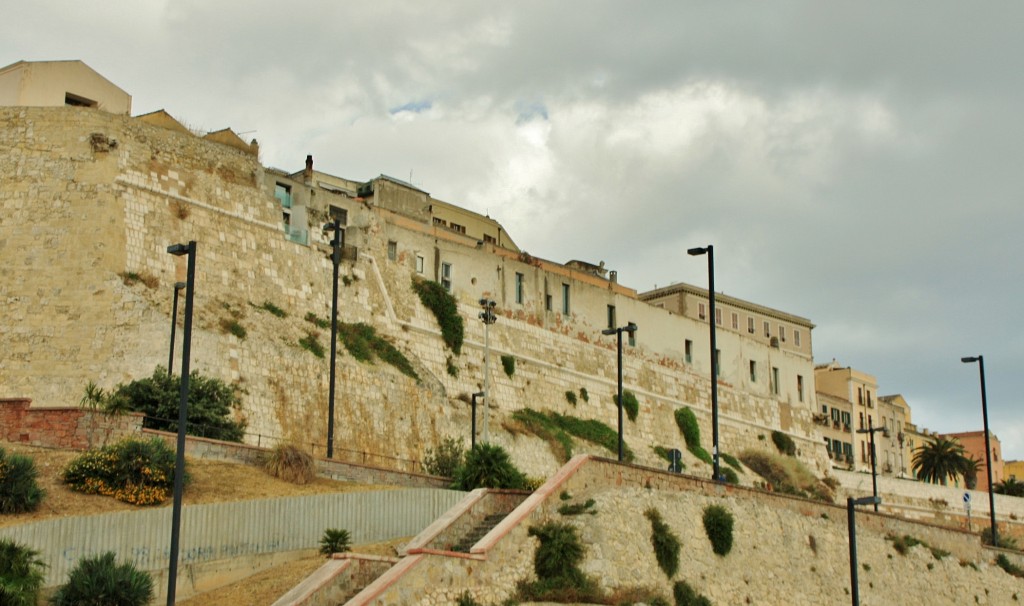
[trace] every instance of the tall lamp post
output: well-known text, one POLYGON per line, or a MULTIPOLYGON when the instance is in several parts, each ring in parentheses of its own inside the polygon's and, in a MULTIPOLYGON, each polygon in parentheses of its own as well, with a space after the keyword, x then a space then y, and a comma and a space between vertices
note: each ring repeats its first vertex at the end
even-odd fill
POLYGON ((338 287, 339 269, 344 241, 344 234, 338 218, 334 218, 333 222, 325 224, 323 228, 323 232, 333 231, 334 235, 330 243, 332 247, 331 259, 333 267, 332 309, 331 320, 331 350, 329 376, 329 391, 327 437, 326 458, 333 459, 335 411, 335 403, 336 363, 338 287))
POLYGON ((709 313, 711 364, 711 392, 712 414, 713 451, 713 480, 718 481, 723 481, 720 471, 719 446, 718 401, 717 381, 718 373, 718 366, 716 336, 716 320, 714 274, 714 259, 713 246, 709 244, 705 247, 697 247, 688 249, 687 253, 692 256, 707 255, 708 263, 709 286, 708 290, 709 300, 709 313))
POLYGON ((476 392, 471 395, 472 424, 471 427, 471 450, 475 449, 476 441, 476 420, 477 398, 486 396, 484 392, 476 392))
POLYGON ((978 362, 979 366, 983 419, 985 435, 985 444, 990 516, 992 545, 998 546, 998 538, 995 514, 993 488, 990 437, 987 410, 986 385, 984 370, 984 363, 982 354, 974 357, 964 357, 960 359, 964 363, 969 363, 978 362))
POLYGON ((878 513, 878 505, 880 501, 878 498, 876 464, 875 433, 881 431, 884 436, 888 437, 888 431, 885 427, 874 428, 872 420, 869 416, 869 427, 866 429, 862 428, 855 431, 859 434, 870 434, 870 440, 871 463, 872 475, 872 483, 874 502, 874 511, 878 513))
POLYGON ((876 511, 880 500, 877 496, 855 499, 849 496, 847 500, 848 520, 849 546, 849 551, 851 582, 851 594, 853 606, 859 606, 859 587, 857 567, 856 533, 855 516, 855 506, 864 505, 869 503, 874 504, 876 511))
POLYGON ((622 463, 624 456, 623 423, 623 389, 622 366, 622 332, 626 330, 632 338, 638 328, 636 324, 630 321, 627 325, 623 327, 611 328, 603 330, 602 334, 606 335, 617 334, 617 366, 618 370, 617 389, 618 419, 618 461, 622 463))
POLYGON ((173 362, 175 339, 176 323, 179 293, 180 290, 186 287, 186 283, 182 282, 176 282, 174 285, 173 295, 172 314, 170 340, 168 369, 168 376, 172 375, 173 362))
POLYGON ((185 441, 189 387, 190 357, 190 347, 192 327, 196 255, 197 246, 195 241, 191 241, 187 244, 173 244, 166 249, 168 253, 177 256, 187 255, 187 271, 185 313, 182 355, 182 372, 180 384, 179 418, 177 429, 176 455, 174 479, 171 539, 167 596, 167 606, 174 606, 175 596, 178 558, 180 547, 180 530, 185 459, 185 441))
POLYGON ((482 309, 479 315, 484 324, 485 341, 484 360, 485 371, 483 397, 485 401, 485 405, 483 413, 483 442, 488 444, 489 440, 488 426, 489 414, 490 367, 489 360, 489 326, 496 322, 496 316, 494 312, 496 305, 495 301, 487 298, 482 298, 478 301, 482 309))

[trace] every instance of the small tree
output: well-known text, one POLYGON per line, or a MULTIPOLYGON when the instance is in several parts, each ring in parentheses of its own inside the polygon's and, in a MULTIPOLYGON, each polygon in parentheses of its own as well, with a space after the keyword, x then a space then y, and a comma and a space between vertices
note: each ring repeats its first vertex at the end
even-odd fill
POLYGON ((45 493, 37 484, 37 472, 34 461, 29 457, 16 454, 7 455, 4 450, 0 447, 0 514, 15 514, 33 511, 37 509, 43 499, 45 493))
POLYGON ((145 606, 154 598, 153 581, 149 574, 136 568, 131 562, 117 564, 114 552, 107 552, 99 556, 83 558, 70 573, 67 583, 59 587, 50 602, 55 606, 145 606))
POLYGON ((347 552, 351 549, 350 545, 351 539, 349 531, 345 529, 338 529, 330 528, 325 530, 320 542, 320 553, 327 556, 337 553, 347 552))
POLYGON ((463 440, 447 437, 435 448, 428 448, 423 460, 424 467, 428 474, 444 477, 452 478, 463 463, 465 455, 463 440))
POLYGON ((912 460, 912 466, 918 478, 924 481, 946 485, 948 479, 953 479, 965 473, 968 459, 963 446, 958 440, 935 437, 927 443, 915 449, 912 460))
POLYGON ((39 557, 39 553, 21 544, 5 538, 0 538, 0 604, 7 606, 35 606, 45 577, 44 572, 46 565, 39 557))

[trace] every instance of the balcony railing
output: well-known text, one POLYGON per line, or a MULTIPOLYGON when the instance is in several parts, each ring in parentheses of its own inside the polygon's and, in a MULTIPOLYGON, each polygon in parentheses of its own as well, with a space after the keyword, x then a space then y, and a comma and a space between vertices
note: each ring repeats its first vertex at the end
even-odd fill
POLYGON ((296 228, 286 224, 284 229, 289 240, 296 243, 308 246, 309 238, 309 232, 305 229, 296 228))

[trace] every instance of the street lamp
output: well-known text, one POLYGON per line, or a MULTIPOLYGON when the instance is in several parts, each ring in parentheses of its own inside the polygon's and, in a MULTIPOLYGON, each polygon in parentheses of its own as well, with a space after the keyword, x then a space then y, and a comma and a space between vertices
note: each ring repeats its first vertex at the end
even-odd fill
POLYGON ((705 247, 688 248, 687 253, 692 256, 708 255, 708 263, 709 287, 708 289, 710 317, 709 315, 711 362, 711 392, 712 414, 713 451, 713 480, 718 481, 724 481, 724 477, 720 474, 719 445, 718 405, 717 381, 718 371, 716 336, 716 320, 714 274, 714 261, 713 246, 709 244, 705 247))
POLYGON ((617 334, 617 361, 618 371, 617 390, 618 394, 617 398, 618 410, 618 461, 622 463, 624 454, 623 431, 623 390, 622 367, 622 332, 627 331, 632 339, 638 327, 631 320, 626 326, 622 327, 605 329, 601 333, 605 335, 617 334))
POLYGON ((177 429, 176 458, 175 465, 170 556, 168 577, 167 606, 174 606, 175 596, 179 545, 185 458, 185 440, 189 387, 190 357, 190 346, 192 326, 196 255, 197 246, 195 241, 191 241, 187 244, 173 244, 166 249, 168 253, 177 256, 187 255, 187 271, 185 313, 182 355, 182 372, 180 384, 179 418, 177 429))
POLYGON ((859 606, 859 588, 857 568, 856 534, 855 519, 855 506, 870 504, 874 504, 876 511, 880 500, 877 496, 856 499, 848 497, 847 502, 848 518, 849 550, 851 581, 852 606, 859 606))
POLYGON ((855 431, 859 434, 870 434, 870 440, 871 461, 872 475, 873 496, 875 496, 874 511, 878 513, 878 503, 880 502, 878 498, 876 466, 875 433, 881 431, 886 438, 889 434, 885 427, 875 428, 873 426, 872 420, 869 416, 869 427, 866 429, 862 428, 855 431))
POLYGON ((486 396, 484 392, 476 392, 471 395, 472 424, 471 443, 471 450, 475 449, 476 441, 476 420, 477 398, 486 396))
POLYGON ((485 355, 484 359, 485 373, 485 378, 483 394, 485 401, 485 407, 483 413, 483 443, 489 442, 488 424, 489 416, 490 365, 489 362, 489 326, 497 321, 494 311, 497 302, 487 298, 480 298, 479 305, 483 308, 479 315, 484 324, 485 340, 485 355))
POLYGON ((960 359, 964 363, 969 363, 978 362, 979 366, 981 390, 982 407, 984 428, 988 487, 990 511, 991 537, 993 546, 998 546, 997 528, 995 514, 993 488, 990 437, 987 410, 986 385, 984 370, 983 355, 979 355, 975 357, 964 357, 960 359))
POLYGON ((333 280, 331 326, 331 351, 329 377, 329 401, 326 456, 329 460, 333 458, 335 406, 335 382, 336 372, 335 367, 336 361, 338 288, 339 266, 341 259, 342 249, 344 245, 344 231, 341 227, 340 220, 335 217, 332 223, 324 224, 323 232, 333 231, 334 235, 330 243, 332 247, 331 259, 333 266, 333 280))
POLYGON ((176 322, 179 292, 182 289, 186 287, 186 283, 182 282, 175 282, 173 290, 172 319, 171 323, 170 344, 169 351, 168 374, 170 377, 172 373, 175 338, 176 322))

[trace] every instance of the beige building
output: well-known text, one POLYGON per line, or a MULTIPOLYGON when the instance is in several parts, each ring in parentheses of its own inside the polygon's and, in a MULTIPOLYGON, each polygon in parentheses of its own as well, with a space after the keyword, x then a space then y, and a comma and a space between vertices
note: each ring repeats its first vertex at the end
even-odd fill
MULTIPOLYGON (((873 427, 881 427, 877 404, 877 381, 874 376, 848 367, 842 367, 834 360, 827 364, 820 365, 815 368, 815 380, 817 392, 845 400, 850 403, 851 423, 849 430, 849 442, 853 445, 854 469, 862 471, 870 471, 871 467, 869 434, 865 433, 858 433, 857 430, 873 427)), ((880 436, 876 434, 876 453, 880 436)))
POLYGON ((131 114, 131 96, 78 59, 69 61, 17 62, 0 69, 0 106, 58 107, 63 106, 92 107, 115 114, 131 114))
POLYGON ((855 463, 852 434, 851 433, 852 405, 849 400, 818 391, 817 396, 817 403, 821 411, 815 415, 815 422, 822 426, 821 430, 829 457, 834 467, 852 469, 855 463))
POLYGON ((911 424, 911 409, 903 396, 899 394, 878 397, 878 412, 881 424, 886 430, 887 436, 876 435, 876 451, 880 473, 902 477, 912 477, 912 450, 907 429, 911 424))

